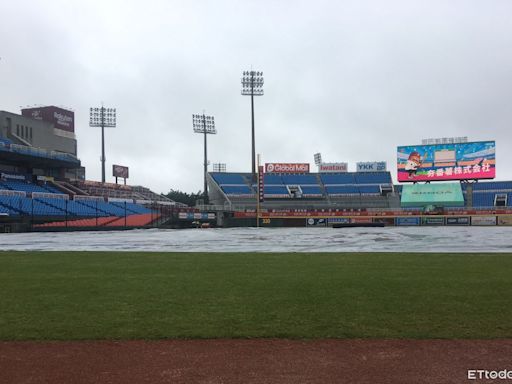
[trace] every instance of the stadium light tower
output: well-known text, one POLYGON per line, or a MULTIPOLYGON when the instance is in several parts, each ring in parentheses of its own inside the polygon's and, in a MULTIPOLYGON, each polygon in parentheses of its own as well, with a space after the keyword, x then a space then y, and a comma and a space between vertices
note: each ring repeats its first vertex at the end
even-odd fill
POLYGON ((206 116, 203 111, 203 115, 193 115, 193 128, 195 133, 202 133, 204 136, 204 200, 206 205, 208 202, 207 177, 207 169, 208 165, 207 154, 207 134, 216 134, 215 122, 213 116, 206 116))
POLYGON ((244 71, 243 76, 241 80, 242 85, 242 89, 241 94, 244 95, 251 96, 251 111, 252 133, 252 168, 253 182, 256 177, 256 165, 255 142, 255 135, 254 112, 254 96, 261 96, 264 94, 263 87, 264 81, 263 76, 263 72, 256 71, 250 70, 252 71, 244 71))
POLYGON ((90 127, 102 127, 102 153, 101 157, 102 167, 102 183, 105 183, 105 148, 104 131, 105 127, 116 127, 116 108, 105 108, 103 105, 99 108, 90 108, 90 127))
POLYGON ((322 157, 321 153, 318 153, 314 154, 314 160, 316 165, 319 166, 322 164, 322 157))

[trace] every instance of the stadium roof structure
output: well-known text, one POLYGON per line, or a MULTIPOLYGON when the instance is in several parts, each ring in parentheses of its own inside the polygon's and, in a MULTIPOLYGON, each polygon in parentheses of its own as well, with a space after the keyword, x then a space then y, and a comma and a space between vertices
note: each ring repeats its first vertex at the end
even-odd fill
POLYGON ((71 169, 80 167, 81 163, 79 159, 70 154, 30 147, 21 145, 0 143, 0 161, 12 164, 23 164, 34 165, 36 162, 38 166, 59 167, 63 167, 71 169))

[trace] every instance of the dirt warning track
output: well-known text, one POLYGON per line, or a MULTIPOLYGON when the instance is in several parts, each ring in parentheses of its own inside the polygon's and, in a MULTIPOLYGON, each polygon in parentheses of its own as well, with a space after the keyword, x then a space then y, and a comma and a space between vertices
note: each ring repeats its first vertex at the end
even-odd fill
POLYGON ((141 341, 32 342, 0 342, 0 383, 210 383, 409 383, 471 383, 512 382, 512 380, 468 380, 468 369, 484 369, 489 371, 512 370, 512 340, 320 340, 306 341, 267 339, 249 340, 189 340, 141 341))

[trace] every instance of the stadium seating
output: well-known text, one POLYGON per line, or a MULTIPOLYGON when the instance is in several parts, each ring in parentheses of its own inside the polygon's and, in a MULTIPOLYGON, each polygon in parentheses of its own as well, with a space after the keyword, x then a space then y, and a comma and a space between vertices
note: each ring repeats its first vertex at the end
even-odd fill
POLYGON ((233 173, 212 173, 212 176, 219 185, 238 185, 245 184, 245 180, 241 174, 233 173))
POLYGON ((33 198, 17 196, 8 196, 0 195, 0 207, 3 213, 8 213, 12 216, 22 215, 39 216, 58 216, 97 217, 106 217, 111 216, 122 217, 137 214, 150 214, 151 210, 139 204, 131 203, 126 203, 126 211, 123 203, 116 203, 100 201, 78 201, 55 198, 40 198, 42 197, 33 198))
POLYGON ((17 191, 21 191, 29 193, 35 192, 46 193, 62 193, 62 192, 48 185, 39 185, 31 183, 24 181, 17 180, 13 180, 7 179, 9 180, 4 180, 0 181, 0 189, 4 189, 17 191))
MULTIPOLYGON (((264 175, 264 196, 266 205, 274 207, 351 207, 374 207, 379 208, 400 207, 400 197, 403 185, 393 185, 390 172, 346 172, 344 173, 319 173, 299 174, 273 173, 264 175), (303 203, 299 203, 298 199, 305 199, 303 203), (296 190, 293 194, 289 189, 296 190), (274 199, 276 205, 271 205, 274 199)), ((512 181, 482 181, 477 183, 461 183, 462 190, 466 207, 487 208, 495 206, 496 195, 507 194, 506 205, 512 208, 512 181)), ((230 204, 239 205, 248 207, 254 204, 254 197, 258 187, 252 180, 251 173, 211 173, 212 179, 228 198, 230 204)), ((226 202, 217 199, 222 205, 226 202)))
POLYGON ((289 195, 288 189, 283 185, 265 185, 264 188, 264 194, 266 195, 283 196, 288 197, 289 195))
MULTIPOLYGON (((171 203, 175 203, 173 201, 165 196, 157 194, 147 188, 140 186, 130 186, 121 184, 105 183, 90 181, 75 181, 71 183, 72 187, 76 190, 77 194, 82 195, 84 194, 92 196, 99 196, 107 198, 117 198, 137 200, 159 201, 171 203)), ((65 186, 68 184, 68 188, 71 188, 67 182, 62 184, 65 186)))
POLYGON ((251 182, 252 180, 251 174, 231 173, 210 173, 213 179, 219 187, 226 195, 235 197, 239 196, 241 197, 254 196, 255 194, 256 186, 253 187, 251 182))
POLYGON ((493 207, 494 205, 495 197, 496 193, 473 193, 473 207, 493 207))
POLYGON ((368 195, 375 194, 379 195, 381 191, 380 190, 380 185, 361 185, 358 187, 361 194, 364 195, 368 195))
POLYGON ((96 219, 84 219, 61 221, 39 224, 35 225, 34 227, 42 229, 47 228, 72 227, 126 227, 141 227, 151 225, 152 222, 161 216, 157 214, 151 215, 153 214, 138 214, 125 217, 103 217, 96 219))
POLYGON ((245 185, 241 185, 231 186, 223 185, 222 188, 224 192, 228 195, 249 195, 253 193, 249 186, 245 185))
MULTIPOLYGON (((390 172, 356 172, 354 173, 317 173, 300 174, 272 173, 264 175, 264 198, 269 199, 291 199, 295 200, 298 198, 324 200, 331 198, 362 196, 381 196, 381 186, 393 187, 390 172)), ((251 179, 251 174, 237 173, 210 173, 217 185, 229 198, 238 199, 249 196, 254 196, 257 186, 251 179)))
POLYGON ((358 172, 354 174, 356 183, 359 184, 392 184, 391 176, 389 172, 358 172))
POLYGON ((350 196, 360 195, 360 192, 358 187, 353 185, 326 185, 325 189, 326 189, 327 193, 332 196, 341 195, 352 195, 350 196))
POLYGON ((511 191, 512 193, 512 182, 508 181, 505 181, 501 182, 482 182, 474 183, 472 184, 473 190, 474 191, 511 191))
POLYGON ((326 174, 320 174, 321 181, 324 185, 328 186, 329 185, 339 185, 352 184, 356 184, 356 181, 353 173, 346 173, 332 174, 328 173, 326 174))
POLYGON ((317 180, 316 175, 310 174, 283 174, 282 176, 281 174, 282 183, 288 185, 318 185, 318 181, 317 180))
POLYGON ((317 184, 318 185, 301 185, 301 189, 304 195, 307 196, 321 196, 323 195, 321 187, 317 184))

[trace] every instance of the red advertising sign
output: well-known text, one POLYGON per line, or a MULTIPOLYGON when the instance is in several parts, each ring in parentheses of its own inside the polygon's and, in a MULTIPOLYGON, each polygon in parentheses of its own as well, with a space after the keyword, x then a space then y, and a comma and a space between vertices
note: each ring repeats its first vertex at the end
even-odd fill
POLYGON ((307 163, 265 163, 265 172, 268 173, 309 173, 310 169, 310 165, 307 163))
POLYGON ((44 107, 38 107, 34 108, 22 109, 22 115, 26 117, 51 123, 58 129, 64 130, 70 132, 74 132, 74 112, 57 107, 53 106, 48 106, 44 107))
POLYGON ((129 168, 124 166, 118 165, 113 165, 113 175, 114 177, 118 177, 126 179, 129 177, 129 168))

